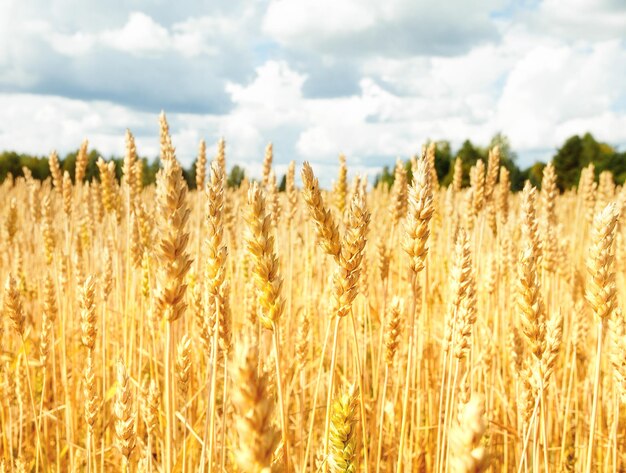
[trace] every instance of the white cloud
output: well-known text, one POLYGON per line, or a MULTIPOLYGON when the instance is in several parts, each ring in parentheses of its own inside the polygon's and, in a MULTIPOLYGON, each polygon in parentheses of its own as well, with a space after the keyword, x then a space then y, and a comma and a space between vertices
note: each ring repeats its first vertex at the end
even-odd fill
POLYGON ((122 153, 124 128, 128 127, 136 133, 140 153, 150 156, 157 154, 157 112, 166 108, 179 158, 187 165, 194 159, 200 137, 212 142, 222 135, 227 139, 230 163, 245 164, 258 174, 265 144, 273 140, 279 170, 291 159, 308 159, 333 176, 339 152, 347 153, 350 165, 373 174, 374 169, 416 152, 426 139, 449 139, 456 147, 466 138, 483 145, 499 130, 508 135, 523 164, 562 143, 569 135, 591 131, 598 139, 626 147, 626 44, 626 7, 618 0, 570 0, 566 5, 556 0, 511 4, 503 0, 464 2, 320 0, 255 2, 203 5, 184 0, 173 9, 158 2, 139 0, 130 4, 113 0, 114 9, 89 1, 74 5, 70 0, 24 2, 5 0, 0 7, 0 149, 46 153, 54 147, 63 153, 76 148, 85 136, 105 154, 122 153))
MULTIPOLYGON (((130 129, 135 135, 138 153, 151 159, 157 156, 159 151, 158 125, 158 114, 137 111, 132 108, 99 101, 88 102, 60 97, 29 94, 12 94, 0 93, 0 150, 14 150, 45 155, 55 149, 61 154, 76 150, 84 138, 88 138, 91 149, 96 149, 106 157, 113 155, 119 156, 123 153, 125 130, 130 129)), ((190 165, 196 157, 199 140, 205 137, 209 143, 217 140, 218 135, 216 118, 172 113, 168 115, 178 159, 186 166, 190 165)))
POLYGON ((236 144, 235 159, 241 161, 247 158, 249 160, 262 157, 263 147, 270 141, 274 141, 278 144, 283 136, 276 131, 291 127, 299 127, 306 123, 306 112, 302 106, 303 100, 301 89, 306 77, 291 70, 284 61, 268 61, 256 69, 256 77, 248 84, 227 84, 226 88, 235 104, 234 108, 222 121, 219 132, 236 144))
POLYGON ((219 18, 206 16, 204 17, 190 18, 182 22, 172 25, 172 41, 175 49, 185 56, 191 58, 202 55, 218 55, 219 48, 214 38, 221 37, 231 37, 235 36, 238 24, 225 18, 219 18))
MULTIPOLYGON (((561 137, 557 130, 569 123, 599 124, 607 120, 597 120, 611 110, 612 104, 625 100, 626 96, 621 86, 626 76, 626 52, 617 41, 608 41, 585 48, 576 48, 562 44, 558 46, 537 46, 528 51, 514 66, 509 75, 497 108, 498 119, 515 144, 525 149, 557 144, 561 137)), ((614 127, 602 128, 595 126, 591 129, 604 139, 619 142, 623 134, 614 127)), ((620 112, 626 116, 626 109, 620 112)), ((577 132, 583 132, 588 129, 581 129, 577 132)))
POLYGON ((50 40, 54 50, 64 55, 71 56, 80 56, 89 53, 95 43, 95 39, 92 35, 81 32, 77 32, 70 35, 64 35, 54 32, 50 34, 50 40))
POLYGON ((246 86, 230 83, 226 85, 227 92, 229 91, 234 102, 246 106, 256 106, 266 108, 265 112, 277 115, 282 115, 290 112, 289 108, 295 101, 301 98, 301 89, 306 77, 291 70, 285 62, 269 61, 256 69, 256 77, 253 82, 246 86))
POLYGON ((241 19, 236 20, 224 17, 201 16, 188 18, 183 21, 172 24, 169 29, 156 22, 153 18, 141 12, 131 12, 125 25, 121 28, 106 30, 97 35, 99 43, 113 48, 136 55, 155 54, 173 51, 186 57, 193 58, 202 55, 217 55, 219 51, 215 39, 221 36, 235 37, 242 22, 241 19))
MULTIPOLYGON (((21 22, 6 29, 0 28, 0 91, 57 95, 78 99, 111 101, 123 105, 156 112, 162 108, 182 112, 224 113, 231 105, 224 87, 227 80, 239 81, 253 71, 252 55, 247 50, 255 30, 253 24, 254 8, 248 6, 237 12, 221 12, 180 18, 176 21, 164 22, 157 13, 153 16, 140 10, 110 15, 105 24, 90 25, 88 20, 83 26, 54 21, 56 16, 47 10, 47 3, 39 10, 30 11, 25 3, 12 3, 21 22)), ((0 27, 5 23, 0 6, 0 27)))
POLYGON ((270 3, 263 21, 264 30, 282 43, 303 42, 310 46, 321 40, 331 37, 348 37, 353 33, 362 31, 374 25, 377 20, 376 12, 371 7, 371 3, 348 0, 341 2, 330 0, 305 0, 300 2, 274 1, 270 3))
POLYGON ((379 53, 395 56, 405 56, 412 53, 449 53, 467 49, 476 43, 495 38, 496 30, 494 23, 489 20, 489 14, 505 3, 499 0, 489 0, 478 2, 454 1, 438 2, 403 0, 390 0, 383 2, 372 0, 355 1, 309 0, 295 2, 272 0, 263 19, 263 31, 285 47, 295 50, 307 50, 334 56, 361 55, 366 56, 379 53))
MULTIPOLYGON (((42 154, 46 154, 55 148, 63 153, 76 149, 85 137, 105 155, 115 154, 119 155, 124 143, 123 131, 126 126, 130 128, 146 120, 154 121, 154 117, 108 103, 96 102, 91 103, 59 97, 24 94, 5 94, 0 94, 0 149, 14 149, 42 154), (110 125, 120 123, 112 129, 110 125)), ((157 149, 152 145, 145 151, 153 151, 157 149)))
POLYGON ((160 52, 170 47, 171 40, 167 29, 157 23, 149 16, 141 12, 132 12, 129 16, 127 23, 121 29, 104 31, 101 35, 101 39, 103 43, 117 49, 132 53, 151 53, 160 52))
POLYGON ((585 40, 599 41, 623 36, 626 29, 626 4, 620 0, 569 0, 565 3, 561 0, 544 0, 539 6, 537 10, 530 15, 529 23, 539 31, 576 41, 585 40))

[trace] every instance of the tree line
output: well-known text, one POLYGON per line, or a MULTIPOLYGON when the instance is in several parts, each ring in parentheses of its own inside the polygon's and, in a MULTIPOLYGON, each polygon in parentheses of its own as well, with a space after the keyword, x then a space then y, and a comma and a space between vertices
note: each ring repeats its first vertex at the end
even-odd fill
MULTIPOLYGON (((0 182, 4 181, 9 174, 16 178, 24 175, 24 168, 29 169, 35 179, 44 180, 51 176, 48 156, 39 156, 11 151, 0 152, 0 182)), ((138 158, 142 162, 143 168, 142 178, 144 186, 156 183, 156 175, 161 166, 159 158, 150 160, 145 157, 138 158)), ((85 176, 85 180, 99 179, 99 171, 96 163, 101 154, 95 148, 88 152, 88 158, 85 176)), ((70 152, 63 157, 59 157, 62 172, 68 172, 73 182, 75 181, 75 174, 76 160, 79 150, 70 152)), ((236 164, 231 169, 227 181, 228 187, 239 187, 245 176, 245 170, 236 164)), ((183 168, 183 175, 190 189, 196 187, 196 170, 195 162, 188 168, 183 168)), ((123 157, 112 156, 108 158, 115 163, 115 171, 117 180, 122 179, 123 157)))
MULTIPOLYGON (((479 160, 487 161, 489 149, 497 145, 500 149, 501 165, 507 168, 510 174, 511 187, 514 192, 522 189, 525 181, 529 180, 534 186, 540 188, 543 170, 547 163, 537 162, 524 169, 517 165, 517 155, 512 149, 506 135, 496 134, 486 147, 475 146, 470 140, 465 140, 457 151, 453 152, 449 141, 436 141, 435 166, 439 182, 445 187, 452 182, 455 161, 458 157, 462 162, 463 176, 463 186, 469 186, 469 170, 479 160)), ((557 175, 557 185, 561 191, 577 186, 580 176, 581 170, 590 164, 594 164, 596 179, 602 171, 610 171, 616 184, 623 184, 626 179, 626 152, 620 152, 613 146, 596 140, 590 132, 583 135, 576 135, 569 137, 551 158, 557 175)), ((375 178, 375 185, 392 185, 394 178, 394 168, 387 166, 375 178)), ((411 172, 410 159, 404 162, 409 177, 411 172)))
MULTIPOLYGON (((463 186, 469 185, 469 170, 479 160, 487 161, 488 150, 497 145, 500 149, 501 165, 506 167, 510 173, 511 187, 513 191, 521 190, 525 181, 529 180, 535 187, 540 187, 543 169, 546 163, 538 162, 522 170, 517 164, 517 155, 512 149, 506 135, 496 134, 486 147, 477 146, 468 139, 464 141, 459 149, 454 152, 448 141, 436 141, 435 166, 440 184, 446 186, 452 182, 454 163, 457 158, 461 160, 463 171, 463 186)), ((611 145, 596 140, 591 133, 569 137, 555 153, 552 159, 557 176, 557 184, 561 191, 577 185, 581 170, 589 164, 594 164, 596 177, 603 171, 611 171, 616 184, 623 184, 626 179, 626 152, 621 152, 611 145)), ((11 151, 0 152, 0 183, 10 174, 14 177, 23 176, 23 168, 28 168, 35 179, 44 180, 51 175, 47 156, 39 156, 11 151)), ((154 184, 160 165, 159 158, 150 160, 143 156, 143 185, 154 184)), ((93 148, 88 154, 88 161, 85 180, 100 179, 96 162, 101 154, 93 148)), ((67 171, 73 181, 78 150, 69 153, 60 159, 62 171, 67 171)), ((394 178, 394 167, 385 166, 380 174, 375 176, 374 185, 392 186, 394 178)), ((227 181, 228 187, 238 187, 245 177, 245 170, 236 164, 231 168, 227 181)), ((182 169, 189 188, 196 188, 195 172, 195 162, 190 167, 182 169)), ((110 159, 115 163, 116 175, 119 181, 122 175, 123 157, 112 156, 110 159)), ((410 177, 410 160, 405 160, 405 165, 410 177)), ((280 181, 279 190, 284 190, 285 176, 280 181)))

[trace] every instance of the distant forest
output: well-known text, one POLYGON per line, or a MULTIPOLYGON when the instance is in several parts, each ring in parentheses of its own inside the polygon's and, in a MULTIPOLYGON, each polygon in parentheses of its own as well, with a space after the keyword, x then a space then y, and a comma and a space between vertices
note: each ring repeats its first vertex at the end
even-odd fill
MULTIPOLYGON (((435 166, 440 183, 445 187, 452 182, 454 168, 454 162, 457 157, 461 159, 463 171, 463 186, 469 186, 469 170, 480 158, 487 164, 488 150, 497 145, 500 149, 500 163, 509 170, 512 191, 522 190, 525 181, 529 180, 533 185, 540 188, 542 175, 546 163, 538 162, 522 170, 517 164, 517 155, 512 149, 506 136, 497 133, 487 147, 476 146, 469 140, 464 141, 459 150, 453 151, 448 141, 436 141, 435 166)), ((596 179, 602 171, 611 171, 616 184, 623 184, 626 179, 626 152, 620 152, 610 145, 596 140, 589 132, 581 136, 575 135, 567 139, 551 158, 557 175, 557 184, 561 191, 578 185, 581 170, 591 163, 595 166, 596 179)), ((394 179, 394 167, 385 167, 380 175, 376 176, 375 185, 385 184, 391 186, 394 179)), ((410 159, 404 163, 410 174, 410 159)))
MULTIPOLYGON (((626 152, 617 150, 609 144, 597 141, 589 132, 581 136, 575 135, 569 138, 556 151, 552 159, 557 175, 557 183, 560 189, 564 190, 577 185, 581 169, 591 163, 595 165, 596 178, 602 171, 611 171, 616 184, 623 184, 626 179, 626 152)), ((477 146, 469 140, 464 141, 459 150, 453 150, 448 141, 437 141, 435 165, 439 180, 442 185, 447 186, 452 180, 455 158, 461 158, 463 170, 463 186, 469 185, 469 169, 480 159, 487 161, 488 150, 497 144, 500 148, 501 164, 509 170, 512 190, 516 191, 521 190, 525 181, 529 180, 533 185, 540 187, 542 172, 546 163, 538 162, 522 170, 517 164, 516 154, 512 149, 506 136, 498 133, 486 147, 477 146)), ((0 183, 10 174, 14 177, 23 176, 23 167, 28 168, 36 179, 44 180, 50 176, 48 156, 38 156, 10 151, 0 152, 0 183)), ((148 185, 154 183, 160 164, 158 159, 150 160, 143 157, 143 184, 148 185)), ((97 150, 93 149, 88 152, 88 162, 85 180, 99 179, 96 161, 101 155, 97 150)), ((246 175, 244 169, 236 165, 231 168, 227 182, 229 187, 238 187, 246 175)), ((385 166, 380 174, 375 176, 374 185, 393 185, 394 167, 385 166)), ((73 181, 77 150, 61 158, 61 169, 68 172, 73 181)), ((195 188, 195 161, 190 167, 183 170, 185 178, 190 188, 195 188)), ((109 158, 115 162, 117 178, 121 178, 123 157, 114 156, 109 158)), ((279 191, 284 189, 285 176, 280 181, 279 191)), ((404 161, 410 173, 410 159, 404 161)))

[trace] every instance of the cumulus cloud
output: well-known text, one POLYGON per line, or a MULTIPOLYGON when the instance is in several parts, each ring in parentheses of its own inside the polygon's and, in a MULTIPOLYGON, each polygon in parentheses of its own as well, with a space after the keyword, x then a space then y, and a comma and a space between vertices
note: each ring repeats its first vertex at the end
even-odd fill
POLYGON ((202 3, 183 0, 174 8, 149 0, 100 2, 61 0, 24 2, 5 0, 0 7, 0 147, 40 153, 74 150, 85 136, 105 154, 122 153, 124 128, 134 130, 142 155, 157 155, 157 113, 166 109, 179 157, 186 164, 193 162, 200 137, 214 143, 221 135, 227 139, 229 162, 248 166, 252 174, 259 173, 264 146, 272 140, 280 173, 291 159, 312 161, 323 173, 322 182, 331 182, 339 152, 347 153, 351 169, 373 174, 383 165, 416 152, 426 139, 448 139, 457 147, 466 137, 483 145, 499 130, 509 136, 523 166, 548 156, 569 135, 588 131, 617 146, 626 146, 626 43, 626 6, 617 0, 570 0, 565 8, 562 1, 514 2, 499 0, 476 2, 305 0, 296 3, 282 0, 202 3))
POLYGON ((157 53, 162 52, 170 47, 171 39, 168 30, 156 22, 149 16, 141 12, 132 12, 127 22, 121 29, 113 30, 106 30, 100 35, 102 43, 119 50, 135 54, 150 53, 157 53))
POLYGON ((137 130, 140 136, 138 140, 143 141, 147 152, 154 155, 156 151, 156 142, 151 144, 141 136, 146 122, 153 122, 153 131, 157 127, 154 116, 105 102, 92 102, 32 94, 1 93, 0 98, 0 149, 14 149, 42 154, 46 154, 55 149, 64 152, 78 148, 82 139, 87 138, 106 156, 113 154, 119 154, 124 142, 124 134, 126 127, 137 130))
POLYGON ((3 15, 7 28, 0 30, 0 90, 7 92, 50 94, 85 100, 105 100, 156 112, 163 108, 179 112, 224 114, 231 106, 225 87, 227 81, 242 80, 252 74, 254 69, 254 56, 249 47, 253 44, 255 7, 240 5, 240 10, 227 12, 198 10, 177 21, 160 22, 158 12, 153 12, 154 17, 145 11, 120 9, 127 14, 102 15, 108 21, 90 25, 92 16, 78 8, 74 16, 85 18, 85 24, 63 21, 55 22, 55 8, 45 14, 50 5, 42 5, 41 11, 31 11, 27 5, 9 0, 10 11, 18 25, 8 23, 3 15))
MULTIPOLYGON (((612 105, 625 102, 626 96, 622 86, 626 77, 626 52, 618 41, 613 40, 579 48, 562 44, 546 46, 539 44, 532 48, 517 61, 509 74, 497 107, 498 120, 508 132, 514 142, 523 149, 539 147, 546 143, 555 144, 565 138, 558 130, 571 128, 567 123, 601 123, 597 120, 611 112, 612 105)), ((612 126, 605 128, 592 126, 593 131, 611 141, 623 142, 623 132, 612 126)), ((626 116, 626 110, 622 109, 619 113, 626 116)))
POLYGON ((298 59, 295 64, 310 73, 305 91, 311 97, 335 97, 347 93, 355 93, 362 74, 362 60, 374 57, 406 59, 417 56, 451 56, 465 53, 477 45, 496 40, 500 34, 496 24, 489 16, 503 6, 504 1, 492 0, 471 3, 460 0, 444 2, 401 0, 391 0, 386 2, 354 0, 335 1, 331 0, 306 0, 302 2, 287 2, 280 0, 272 0, 269 5, 263 20, 263 31, 283 47, 285 51, 298 59))
POLYGON ((383 54, 393 56, 404 56, 408 54, 451 54, 466 51, 476 44, 496 38, 498 33, 494 23, 489 18, 489 14, 505 4, 496 0, 472 3, 462 1, 434 2, 403 0, 390 0, 386 2, 347 0, 338 2, 331 0, 306 0, 302 2, 287 2, 280 0, 272 0, 268 8, 263 23, 264 31, 288 48, 314 50, 318 53, 333 55, 364 55, 383 54))
POLYGON ((585 40, 598 41, 622 37, 626 28, 626 3, 619 0, 568 0, 567 5, 558 0, 543 0, 534 11, 529 12, 526 16, 529 24, 536 30, 550 33, 551 35, 575 41, 585 40))

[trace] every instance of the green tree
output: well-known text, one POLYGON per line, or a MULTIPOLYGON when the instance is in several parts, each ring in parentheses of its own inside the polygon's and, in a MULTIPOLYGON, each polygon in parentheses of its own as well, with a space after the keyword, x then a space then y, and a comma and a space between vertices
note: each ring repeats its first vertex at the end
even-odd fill
POLYGON ((157 156, 152 162, 148 162, 147 158, 142 158, 143 164, 143 182, 144 186, 146 186, 156 182, 156 175, 160 168, 160 160, 157 156))
POLYGON ((452 152, 450 143, 447 141, 436 141, 435 156, 435 167, 437 174, 440 184, 449 173, 452 166, 452 152))
POLYGON ((92 181, 98 174, 97 161, 100 156, 100 154, 97 150, 93 149, 88 152, 87 159, 87 165, 85 175, 85 181, 92 181))
POLYGON ((540 188, 543 175, 543 171, 546 165, 546 164, 541 162, 537 162, 531 166, 527 171, 527 176, 525 176, 530 182, 534 187, 540 188))
POLYGON ((282 179, 281 177, 280 183, 278 187, 278 191, 281 192, 285 192, 286 190, 286 182, 287 178, 286 174, 283 174, 282 179))
POLYGON ((31 170, 32 176, 36 179, 43 180, 49 177, 50 173, 48 161, 48 157, 41 157, 24 154, 20 154, 20 167, 26 167, 31 170))
POLYGON ((230 173, 227 179, 227 186, 231 188, 238 188, 245 177, 245 173, 244 169, 237 165, 234 165, 231 169, 230 173))
POLYGON ((606 169, 611 171, 614 175, 615 182, 619 184, 623 184, 626 179, 626 152, 619 153, 615 152, 611 157, 607 159, 606 165, 606 169))
POLYGON ((389 166, 384 166, 382 172, 376 175, 374 181, 374 187, 378 187, 380 185, 384 185, 389 189, 393 185, 394 179, 394 173, 390 171, 389 166))
POLYGON ((0 156, 0 181, 4 181, 10 172, 14 177, 22 176, 23 172, 21 168, 20 157, 19 153, 14 152, 11 151, 7 152, 3 152, 0 156))
POLYGON ((68 172, 73 182, 75 181, 75 169, 76 165, 77 151, 68 153, 62 161, 61 169, 63 173, 66 171, 68 172))
MULTIPOLYGON (((481 149, 473 145, 470 140, 465 140, 456 154, 457 157, 461 159, 463 175, 462 184, 464 187, 469 185, 469 172, 471 167, 474 166, 479 159, 485 160, 485 154, 481 149)), ((451 164, 446 175, 442 181, 442 184, 446 186, 452 182, 454 173, 454 166, 451 158, 451 164)))
POLYGON ((526 178, 524 174, 516 163, 517 155, 511 148, 510 141, 507 136, 500 132, 497 132, 492 138, 489 144, 489 149, 491 149, 498 145, 500 152, 500 165, 505 167, 509 172, 512 191, 518 191, 522 189, 526 178))
POLYGON ((197 158, 188 169, 183 168, 183 176, 185 179, 187 183, 189 189, 196 189, 197 185, 196 184, 196 164, 197 158))
POLYGON ((623 161, 619 159, 614 148, 605 143, 598 142, 589 132, 582 136, 575 135, 567 139, 563 145, 558 150, 553 158, 553 162, 557 176, 557 184, 561 190, 570 188, 578 184, 581 169, 592 163, 596 168, 597 175, 602 171, 607 170, 614 172, 614 174, 619 175, 625 172, 623 161))

